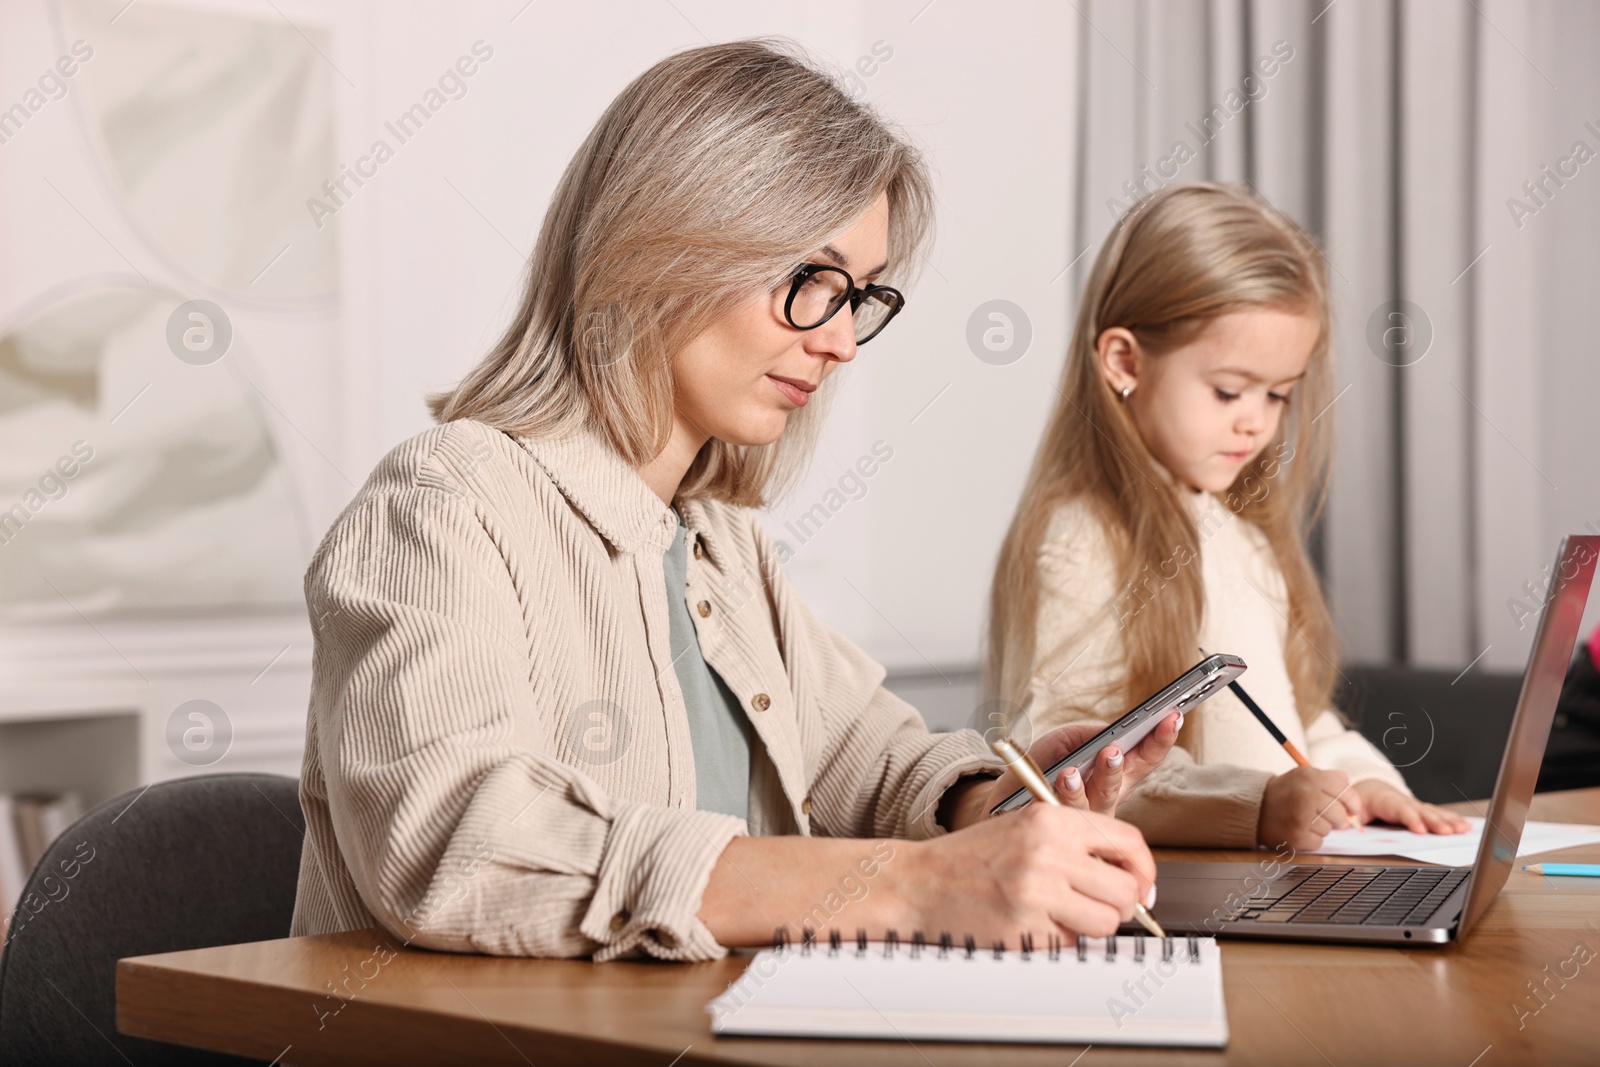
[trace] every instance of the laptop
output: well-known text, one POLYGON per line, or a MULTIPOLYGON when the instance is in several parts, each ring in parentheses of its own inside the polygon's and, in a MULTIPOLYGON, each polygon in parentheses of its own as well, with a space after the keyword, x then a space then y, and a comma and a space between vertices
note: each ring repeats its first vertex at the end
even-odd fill
POLYGON ((1466 936, 1508 880, 1527 817, 1557 703, 1576 642, 1600 550, 1600 536, 1574 536, 1564 539, 1558 551, 1475 862, 1472 867, 1339 865, 1285 862, 1272 855, 1256 863, 1158 862, 1157 919, 1169 933, 1211 934, 1219 937, 1318 941, 1441 944, 1466 936))

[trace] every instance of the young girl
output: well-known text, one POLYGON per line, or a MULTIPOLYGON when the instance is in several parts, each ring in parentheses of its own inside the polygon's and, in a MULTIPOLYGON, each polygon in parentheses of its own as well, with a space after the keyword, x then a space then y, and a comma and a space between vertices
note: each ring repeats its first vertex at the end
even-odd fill
POLYGON ((1320 502, 1329 455, 1330 353, 1327 285, 1318 252, 1290 221, 1246 192, 1209 184, 1169 186, 1139 203, 1114 227, 1097 259, 1079 310, 1063 388, 1000 556, 992 592, 988 685, 1004 704, 1023 710, 1036 731, 1084 719, 1113 720, 1201 659, 1201 650, 1239 654, 1249 665, 1245 687, 1312 764, 1300 768, 1231 692, 1220 692, 1188 714, 1175 751, 1119 809, 1153 844, 1316 848, 1330 829, 1378 819, 1421 832, 1462 832, 1465 819, 1415 799, 1391 764, 1330 707, 1337 671, 1332 623, 1303 544, 1303 528, 1320 502))

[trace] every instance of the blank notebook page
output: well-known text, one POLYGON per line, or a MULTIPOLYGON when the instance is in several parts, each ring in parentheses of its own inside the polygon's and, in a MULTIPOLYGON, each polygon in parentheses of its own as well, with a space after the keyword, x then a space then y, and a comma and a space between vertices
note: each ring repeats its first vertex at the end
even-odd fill
POLYGON ((1228 1039, 1218 945, 1210 938, 1159 939, 1126 936, 1090 940, 1030 953, 870 942, 862 952, 857 945, 785 947, 759 952, 741 978, 708 1005, 714 1034, 775 1036, 1223 1047, 1228 1039))

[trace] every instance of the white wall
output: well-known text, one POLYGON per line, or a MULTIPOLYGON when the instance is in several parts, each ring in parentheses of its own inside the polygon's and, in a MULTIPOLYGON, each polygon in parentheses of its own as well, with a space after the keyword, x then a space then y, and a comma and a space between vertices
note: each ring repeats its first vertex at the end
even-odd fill
POLYGON ((511 24, 516 5, 463 4, 420 10, 406 19, 375 15, 350 65, 369 64, 346 140, 359 147, 477 38, 495 48, 464 99, 449 104, 339 216, 351 248, 352 338, 375 376, 379 419, 359 466, 428 424, 420 396, 454 381, 478 359, 514 308, 522 265, 562 167, 600 112, 627 81, 664 55, 705 41, 766 34, 793 36, 824 60, 846 67, 877 48, 892 53, 864 82, 867 95, 927 150, 941 196, 938 242, 903 315, 851 367, 808 481, 771 512, 768 526, 797 552, 788 570, 820 614, 890 664, 923 668, 973 660, 990 569, 1057 377, 1068 324, 1067 244, 1075 26, 1069 7, 1042 3, 983 10, 918 0, 884 4, 828 3, 779 8, 727 3, 532 6, 511 24), (1027 356, 1006 367, 978 361, 965 342, 967 318, 979 302, 1005 298, 1026 309, 1034 334, 1027 356), (847 503, 805 544, 784 529, 879 440, 894 452, 858 499, 847 503))
MULTIPOLYGON (((768 517, 775 536, 878 440, 894 450, 861 499, 849 503, 797 552, 789 570, 820 614, 894 668, 927 672, 975 661, 989 573, 1058 378, 1077 282, 1087 264, 1065 270, 1082 243, 1071 231, 1080 36, 1094 49, 1139 55, 1135 21, 1110 17, 1090 30, 1068 4, 834 1, 786 7, 703 0, 570 4, 514 0, 402 5, 343 0, 192 0, 192 5, 326 29, 340 97, 337 159, 351 162, 478 39, 494 49, 462 99, 449 102, 336 216, 344 297, 329 311, 344 341, 337 351, 305 343, 266 313, 241 327, 263 359, 259 379, 282 409, 277 431, 302 487, 307 553, 379 455, 429 424, 421 397, 460 378, 494 339, 516 303, 523 264, 560 171, 595 118, 628 80, 668 53, 702 43, 758 34, 792 35, 825 60, 848 67, 877 47, 893 52, 864 83, 866 94, 928 151, 940 193, 939 239, 905 314, 851 367, 808 482, 768 517), (1002 367, 978 360, 966 343, 967 320, 982 302, 1004 298, 1023 308, 1034 335, 1025 357, 1002 367)), ((1593 415, 1597 375, 1586 314, 1600 273, 1592 242, 1600 216, 1600 179, 1592 164, 1543 212, 1482 262, 1481 292, 1499 299, 1496 278, 1525 286, 1526 319, 1478 343, 1526 353, 1527 373, 1504 357, 1494 362, 1492 425, 1479 426, 1480 486, 1476 604, 1486 620, 1499 618, 1523 578, 1536 578, 1558 535, 1600 515, 1599 433, 1593 415)), ((1479 47, 1498 51, 1506 81, 1477 89, 1527 126, 1527 143, 1495 172, 1485 210, 1499 226, 1505 197, 1600 116, 1600 83, 1590 58, 1600 23, 1592 8, 1567 7, 1549 55, 1530 40, 1558 5, 1538 5, 1523 19, 1497 6, 1492 14, 1561 88, 1546 92, 1496 34, 1482 31, 1479 47)), ((54 228, 61 240, 43 244, 74 271, 123 268, 115 253, 45 191, 39 179, 70 165, 48 155, 25 156, 0 147, 0 187, 11 219, 54 228)), ((7 7, 0 39, 0 99, 13 100, 55 51, 53 6, 33 0, 7 7)), ((0 253, 0 317, 10 316, 36 295, 39 264, 0 253)), ((27 129, 37 143, 72 140, 72 107, 59 104, 27 129)), ((1484 662, 1516 667, 1526 646, 1498 620, 1495 650, 1484 662)), ((64 190, 104 227, 89 181, 64 190)))

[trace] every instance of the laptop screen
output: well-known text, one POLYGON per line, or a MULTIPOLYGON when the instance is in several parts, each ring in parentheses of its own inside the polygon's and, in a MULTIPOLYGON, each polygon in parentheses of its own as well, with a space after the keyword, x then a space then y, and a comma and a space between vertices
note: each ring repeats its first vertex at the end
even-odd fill
POLYGON ((1477 922, 1509 877, 1527 817, 1559 697, 1578 636, 1600 548, 1600 536, 1568 536, 1560 546, 1523 681, 1511 729, 1499 772, 1457 937, 1462 936, 1477 922))

